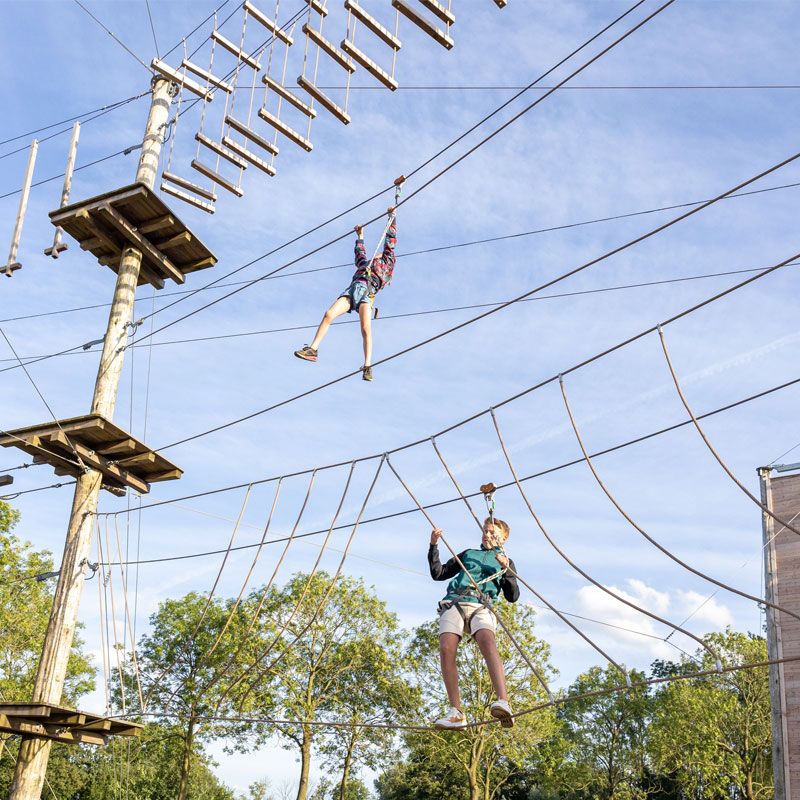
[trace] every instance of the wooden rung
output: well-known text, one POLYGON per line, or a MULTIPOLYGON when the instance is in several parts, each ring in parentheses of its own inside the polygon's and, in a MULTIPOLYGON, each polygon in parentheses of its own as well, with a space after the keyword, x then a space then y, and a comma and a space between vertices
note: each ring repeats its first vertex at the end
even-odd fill
POLYGON ((187 59, 183 59, 181 66, 206 81, 210 84, 228 93, 233 92, 233 87, 222 79, 218 78, 208 71, 197 65, 187 59))
POLYGON ((192 192, 212 202, 216 202, 217 196, 214 192, 198 185, 182 177, 172 173, 164 172, 162 175, 162 180, 166 180, 192 192))
POLYGON ((250 163, 263 171, 273 177, 276 173, 275 168, 270 164, 249 151, 242 145, 229 137, 223 135, 222 143, 231 150, 235 152, 250 163))
POLYGON ((357 48, 353 43, 346 39, 341 42, 341 48, 359 64, 363 67, 385 86, 394 92, 398 87, 398 83, 391 75, 381 68, 364 53, 357 48))
POLYGON ((166 250, 177 247, 182 246, 191 242, 193 237, 189 231, 183 231, 175 235, 164 240, 154 243, 159 250, 166 250))
POLYGON ((266 122, 271 125, 279 132, 299 146, 309 152, 314 148, 311 142, 265 109, 261 108, 258 112, 259 117, 266 122))
POLYGON ((454 40, 443 31, 438 28, 407 5, 401 0, 392 0, 392 6, 397 9, 400 13, 443 46, 449 50, 454 46, 454 40))
POLYGON ((345 124, 349 124, 351 120, 350 116, 312 83, 301 75, 297 80, 299 86, 303 89, 332 114, 345 124))
POLYGON ((262 82, 273 91, 307 116, 313 119, 316 117, 316 110, 304 102, 296 95, 287 89, 281 84, 265 74, 262 78, 262 82))
POLYGON ((170 213, 162 216, 154 218, 147 222, 137 226, 137 230, 141 233, 146 235, 150 233, 156 232, 164 228, 175 225, 175 219, 170 213))
POLYGON ((240 157, 226 149, 226 148, 203 134, 198 132, 195 136, 195 139, 207 148, 236 166, 242 169, 246 169, 247 165, 240 157))
POLYGON ((187 193, 163 183, 159 188, 164 192, 194 206, 210 214, 215 214, 215 208, 213 204, 204 201, 187 193))
POLYGON ((238 197, 243 197, 243 191, 229 180, 213 170, 210 167, 195 159, 191 163, 191 167, 205 176, 221 187, 238 197))
POLYGON ((259 135, 243 123, 230 116, 226 116, 225 121, 231 128, 245 137, 266 151, 273 155, 278 155, 279 151, 278 147, 259 135))
POLYGON ((455 24, 456 18, 448 8, 437 0, 419 0, 420 3, 447 25, 455 24))
POLYGON ((274 35, 289 46, 293 45, 293 40, 291 36, 280 28, 275 22, 265 15, 248 0, 244 0, 243 6, 247 13, 274 35))
POLYGON ((364 25, 393 49, 397 51, 401 49, 401 41, 396 37, 384 26, 362 8, 353 0, 345 0, 344 6, 346 10, 350 11, 357 20, 361 21, 364 25))
POLYGON ((211 102, 214 96, 203 86, 197 83, 158 59, 153 59, 151 63, 151 68, 170 80, 195 94, 207 102, 211 102))
POLYGON ((251 67, 257 71, 261 68, 259 61, 246 53, 225 37, 216 29, 211 32, 211 38, 232 54, 239 60, 251 67))
POLYGON ((302 30, 308 37, 312 41, 316 44, 323 50, 341 66, 352 74, 356 68, 352 61, 349 60, 333 43, 328 40, 319 32, 307 24, 303 25, 302 30))
POLYGON ((307 3, 311 8, 313 10, 320 14, 323 17, 327 17, 328 11, 320 0, 306 0, 307 3))

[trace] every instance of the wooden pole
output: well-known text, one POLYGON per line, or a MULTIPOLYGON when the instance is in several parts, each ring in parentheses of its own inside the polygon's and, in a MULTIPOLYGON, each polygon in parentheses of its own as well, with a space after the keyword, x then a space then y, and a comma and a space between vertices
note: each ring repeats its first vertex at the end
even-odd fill
MULTIPOLYGON (((67 664, 72 645, 84 579, 84 570, 90 551, 93 521, 102 481, 101 473, 88 468, 77 480, 57 587, 33 692, 33 702, 60 704, 67 664)), ((126 248, 123 253, 111 308, 92 404, 92 411, 112 419, 124 354, 121 348, 127 333, 127 325, 132 319, 136 287, 143 254, 135 248, 126 248)), ((151 103, 136 179, 153 189, 169 111, 171 83, 162 77, 153 80, 151 103)), ((9 800, 40 800, 50 751, 50 740, 22 739, 9 800)))
MULTIPOLYGON (((73 174, 77 150, 80 131, 80 121, 76 121, 73 126, 62 190, 60 207, 66 206, 70 195, 72 178, 73 174)), ((55 259, 59 258, 60 253, 68 249, 68 245, 62 242, 63 228, 57 227, 54 235, 53 246, 44 250, 44 254, 50 256, 55 259)))
POLYGON ((4 270, 6 276, 11 277, 14 271, 21 268, 21 264, 17 261, 17 257, 32 179, 38 148, 38 140, 34 139, 31 145, 20 201, 7 264, 4 270))

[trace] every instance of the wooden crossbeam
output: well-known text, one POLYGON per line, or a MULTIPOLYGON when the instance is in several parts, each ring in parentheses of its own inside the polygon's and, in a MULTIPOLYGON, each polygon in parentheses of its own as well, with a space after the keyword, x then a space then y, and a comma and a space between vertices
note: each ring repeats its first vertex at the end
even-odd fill
POLYGON ((300 98, 281 84, 265 74, 262 78, 262 82, 269 88, 304 114, 312 119, 316 117, 316 110, 307 104, 300 98))
POLYGON ((188 274, 194 271, 210 266, 216 263, 216 259, 213 257, 207 257, 194 262, 191 262, 183 266, 184 274, 188 274))
MULTIPOLYGON (((165 280, 151 269, 146 263, 142 262, 139 272, 141 281, 146 282, 158 289, 163 289, 165 285, 165 280)), ((102 256, 98 258, 98 263, 103 266, 106 266, 118 273, 121 260, 121 256, 111 256, 102 256)))
POLYGON ((232 182, 195 158, 191 163, 191 167, 196 170, 215 183, 228 191, 238 197, 243 197, 243 191, 232 182))
POLYGON ((313 149, 312 143, 277 117, 261 107, 258 112, 259 117, 266 122, 271 125, 282 134, 299 146, 309 152, 313 149))
POLYGON ((273 155, 278 155, 279 150, 277 146, 262 137, 243 123, 231 116, 226 116, 225 121, 232 129, 244 136, 257 145, 268 152, 273 155))
POLYGON ((422 30, 447 49, 451 49, 454 45, 454 41, 450 36, 430 22, 429 20, 419 14, 401 0, 392 0, 392 6, 397 9, 400 13, 422 30))
POLYGON ((341 48, 345 52, 375 77, 378 81, 394 92, 398 87, 398 82, 387 72, 379 66, 362 51, 357 48, 350 40, 345 39, 341 43, 341 48))
POLYGON ((182 476, 183 472, 180 468, 173 469, 158 473, 153 473, 147 476, 149 483, 178 479, 182 476))
POLYGON ((293 40, 291 36, 280 28, 277 24, 262 12, 248 0, 244 0, 243 6, 247 13, 279 39, 289 46, 293 45, 293 40))
POLYGON ((307 24, 303 25, 302 30, 308 37, 312 41, 316 44, 341 66, 352 74, 356 68, 352 61, 318 31, 307 24))
POLYGON ((322 106, 341 121, 345 124, 349 124, 351 120, 350 116, 330 98, 304 77, 300 76, 297 80, 299 86, 302 88, 322 106))
POLYGON ((194 183, 174 173, 164 172, 162 175, 162 180, 166 180, 192 192, 212 202, 216 202, 217 198, 216 193, 194 183))
POLYGON ((183 59, 181 66, 206 81, 210 84, 228 93, 233 92, 233 86, 221 79, 217 77, 207 70, 195 64, 187 59, 183 59))
POLYGON ((211 38, 219 44, 238 59, 258 72, 261 68, 260 62, 238 47, 215 29, 211 34, 211 38))
POLYGON ((97 452, 104 456, 109 457, 120 455, 127 455, 135 451, 138 443, 133 438, 128 438, 108 446, 101 446, 97 448, 97 452))
POLYGON ((175 235, 164 240, 159 241, 155 244, 159 250, 166 250, 187 244, 193 240, 192 234, 188 231, 183 231, 175 235))
POLYGON ((121 206, 147 198, 149 191, 147 187, 141 184, 135 184, 129 188, 115 193, 111 196, 103 195, 90 202, 80 204, 79 211, 73 206, 58 209, 48 214, 53 225, 64 227, 81 212, 91 212, 111 201, 117 206, 121 206))
POLYGON ((344 6, 346 10, 350 11, 356 19, 360 21, 371 31, 381 39, 389 46, 396 51, 400 50, 402 45, 400 40, 395 36, 384 26, 367 12, 354 0, 345 0, 344 6))
POLYGON ((110 237, 107 233, 98 226, 92 216, 85 210, 81 210, 74 216, 79 219, 90 229, 93 234, 93 238, 84 241, 80 243, 81 248, 85 250, 92 250, 97 246, 101 245, 111 251, 117 258, 121 257, 122 249, 115 240, 110 237))
POLYGON ((220 156, 241 169, 246 169, 247 163, 237 155, 229 151, 225 147, 201 133, 197 132, 194 138, 208 149, 220 156))
POLYGON ((149 240, 136 231, 119 213, 113 206, 107 204, 99 207, 98 212, 106 222, 115 228, 130 241, 132 246, 138 247, 150 260, 155 262, 165 274, 179 284, 183 284, 185 280, 183 273, 163 254, 151 244, 149 240))
POLYGON ((167 184, 162 182, 160 189, 164 192, 184 201, 208 213, 215 214, 215 208, 213 204, 204 201, 188 193, 172 187, 167 184))
POLYGON ((141 467, 156 463, 156 454, 152 451, 146 451, 146 452, 135 454, 129 457, 119 458, 114 461, 115 464, 126 469, 141 467))
POLYGON ((14 481, 14 477, 8 474, 0 475, 0 487, 5 486, 11 485, 14 481))
POLYGON ((276 173, 275 168, 270 164, 259 157, 239 143, 227 136, 222 136, 222 143, 228 148, 239 155, 250 163, 263 171, 273 177, 276 173))
POLYGON ((213 99, 213 94, 208 91, 205 87, 197 83, 180 72, 171 68, 165 63, 157 59, 153 59, 151 63, 151 68, 170 80, 197 95, 206 102, 211 102, 213 99))
POLYGON ((447 7, 437 0, 419 0, 420 3, 447 25, 451 25, 455 23, 456 19, 452 13, 447 7))
POLYGON ((326 17, 328 14, 328 10, 320 0, 306 0, 307 3, 311 8, 313 10, 320 14, 322 17, 326 17))
POLYGON ((146 235, 163 229, 164 228, 171 227, 175 224, 176 220, 170 213, 153 219, 145 223, 138 225, 137 229, 141 234, 146 235))
POLYGON ((38 721, 29 721, 21 718, 0 714, 0 730, 20 735, 53 740, 59 742, 75 744, 84 743, 104 746, 107 742, 107 736, 89 731, 78 730, 72 731, 68 729, 62 731, 58 725, 46 725, 38 721))

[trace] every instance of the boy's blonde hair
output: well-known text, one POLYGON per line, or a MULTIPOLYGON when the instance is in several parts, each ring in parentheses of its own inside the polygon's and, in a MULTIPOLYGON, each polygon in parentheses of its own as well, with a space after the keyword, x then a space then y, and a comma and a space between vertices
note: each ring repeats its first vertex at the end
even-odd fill
POLYGON ((502 535, 502 541, 505 542, 509 538, 510 532, 510 526, 504 521, 497 518, 487 517, 484 521, 484 526, 488 523, 492 523, 497 531, 498 529, 502 535))

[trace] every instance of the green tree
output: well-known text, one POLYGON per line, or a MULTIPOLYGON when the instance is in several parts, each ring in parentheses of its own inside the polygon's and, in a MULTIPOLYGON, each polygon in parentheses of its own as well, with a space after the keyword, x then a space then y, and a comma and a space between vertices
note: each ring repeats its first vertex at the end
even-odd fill
MULTIPOLYGON (((758 667, 672 682, 656 693, 649 747, 652 760, 657 767, 677 780, 686 796, 706 800, 737 798, 748 800, 771 797, 773 793, 771 758, 771 726, 768 667, 758 667)), ((762 637, 728 630, 723 633, 709 634, 705 639, 722 657, 725 664, 737 665, 767 660, 767 645, 762 637)), ((657 676, 697 671, 697 665, 685 659, 677 664, 659 663, 657 676)), ((703 670, 714 669, 711 657, 700 649, 694 658, 703 670)))

